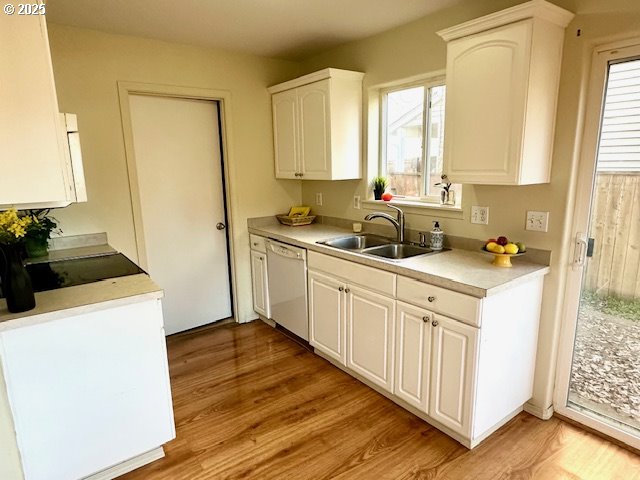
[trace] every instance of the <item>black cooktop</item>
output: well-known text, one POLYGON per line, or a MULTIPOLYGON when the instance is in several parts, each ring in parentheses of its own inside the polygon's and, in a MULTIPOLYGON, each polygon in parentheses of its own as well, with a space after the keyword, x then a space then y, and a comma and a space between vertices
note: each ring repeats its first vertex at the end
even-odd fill
POLYGON ((76 258, 40 263, 28 264, 26 268, 31 278, 34 291, 39 292, 100 281, 105 279, 137 274, 145 272, 125 256, 119 253, 105 255, 76 258))

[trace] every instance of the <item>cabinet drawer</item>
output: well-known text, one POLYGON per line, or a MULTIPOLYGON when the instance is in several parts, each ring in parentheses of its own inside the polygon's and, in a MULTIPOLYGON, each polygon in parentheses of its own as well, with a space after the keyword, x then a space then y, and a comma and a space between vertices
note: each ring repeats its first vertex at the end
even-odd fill
POLYGON ((397 298, 417 306, 419 306, 435 312, 441 313, 473 326, 480 326, 480 316, 481 300, 477 298, 448 290, 401 276, 398 276, 397 285, 397 298))
POLYGON ((250 248, 257 251, 261 252, 266 253, 265 238, 257 235, 251 234, 250 235, 250 248))
POLYGON ((347 283, 359 284, 366 287, 371 290, 379 292, 391 296, 395 296, 396 286, 396 274, 361 265, 356 263, 339 259, 329 256, 310 251, 308 254, 308 264, 309 268, 323 271, 329 273, 333 276, 340 277, 347 283))

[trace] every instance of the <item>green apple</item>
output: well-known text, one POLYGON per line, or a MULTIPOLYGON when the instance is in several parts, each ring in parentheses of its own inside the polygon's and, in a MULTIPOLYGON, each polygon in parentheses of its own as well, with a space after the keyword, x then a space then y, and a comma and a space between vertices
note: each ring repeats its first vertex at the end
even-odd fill
POLYGON ((522 242, 517 242, 515 243, 518 248, 518 253, 522 253, 526 251, 526 247, 524 243, 522 242))

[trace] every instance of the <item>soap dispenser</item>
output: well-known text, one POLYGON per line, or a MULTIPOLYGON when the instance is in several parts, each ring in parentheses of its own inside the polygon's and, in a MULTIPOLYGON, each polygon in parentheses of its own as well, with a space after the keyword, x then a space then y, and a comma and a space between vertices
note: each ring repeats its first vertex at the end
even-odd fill
POLYGON ((440 229, 439 222, 435 220, 434 226, 430 233, 430 246, 431 250, 438 251, 443 249, 444 232, 440 229))

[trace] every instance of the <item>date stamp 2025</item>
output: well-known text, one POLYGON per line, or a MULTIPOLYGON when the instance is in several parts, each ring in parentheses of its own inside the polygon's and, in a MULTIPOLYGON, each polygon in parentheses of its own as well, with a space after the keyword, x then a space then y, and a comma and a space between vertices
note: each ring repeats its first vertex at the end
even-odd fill
POLYGON ((3 12, 7 15, 46 15, 46 5, 43 3, 34 3, 16 4, 6 3, 3 8, 3 12))

